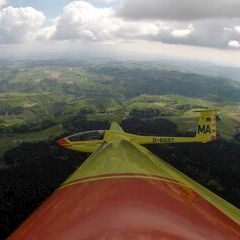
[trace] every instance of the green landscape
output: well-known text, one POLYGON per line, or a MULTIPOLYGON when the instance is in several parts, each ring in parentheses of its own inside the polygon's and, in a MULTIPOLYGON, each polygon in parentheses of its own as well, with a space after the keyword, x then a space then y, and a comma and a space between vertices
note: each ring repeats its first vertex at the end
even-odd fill
POLYGON ((50 64, 42 62, 30 63, 21 62, 16 66, 1 66, 0 71, 0 157, 2 160, 6 151, 24 142, 33 142, 50 139, 58 136, 67 131, 64 127, 72 118, 80 114, 90 120, 96 120, 121 121, 128 118, 155 119, 167 119, 176 124, 179 133, 185 133, 189 131, 193 131, 197 116, 192 110, 202 108, 213 108, 219 110, 219 120, 218 127, 220 137, 229 140, 236 139, 240 131, 240 83, 220 78, 188 73, 178 72, 170 67, 152 62, 134 62, 128 63, 120 62, 111 64, 103 62, 94 64, 83 61, 72 63, 62 63, 57 61, 50 64))

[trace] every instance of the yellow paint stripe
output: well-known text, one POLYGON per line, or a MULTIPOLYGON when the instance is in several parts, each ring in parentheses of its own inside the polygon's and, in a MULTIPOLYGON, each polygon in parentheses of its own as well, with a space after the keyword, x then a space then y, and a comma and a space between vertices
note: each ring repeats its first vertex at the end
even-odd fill
POLYGON ((118 174, 120 175, 110 176, 98 176, 90 178, 84 179, 79 179, 79 180, 68 183, 59 187, 58 189, 66 188, 70 186, 80 184, 78 183, 83 183, 96 181, 112 179, 130 179, 128 178, 137 179, 154 180, 158 180, 163 182, 167 182, 176 184, 180 186, 186 187, 190 188, 184 184, 170 179, 158 177, 159 176, 146 176, 134 174, 132 175, 125 175, 118 174))

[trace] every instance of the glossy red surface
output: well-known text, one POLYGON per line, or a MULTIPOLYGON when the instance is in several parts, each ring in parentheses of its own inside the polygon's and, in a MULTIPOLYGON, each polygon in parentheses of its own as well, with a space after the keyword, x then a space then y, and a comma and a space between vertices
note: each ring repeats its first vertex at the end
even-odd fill
POLYGON ((213 240, 221 239, 233 240, 240 240, 240 226, 231 220, 193 191, 182 187, 176 183, 171 183, 166 181, 135 178, 127 178, 103 179, 73 184, 58 190, 8 239, 13 240, 32 240, 47 239, 51 240, 106 239, 120 239, 143 240, 148 239, 181 240, 179 239, 200 240, 206 239, 213 240))
POLYGON ((69 142, 65 139, 64 138, 57 141, 57 143, 58 145, 62 146, 69 145, 69 142))

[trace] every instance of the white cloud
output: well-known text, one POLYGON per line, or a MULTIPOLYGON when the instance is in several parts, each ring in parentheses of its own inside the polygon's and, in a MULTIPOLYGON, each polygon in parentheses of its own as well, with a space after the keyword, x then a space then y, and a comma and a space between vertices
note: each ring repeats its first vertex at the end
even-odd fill
POLYGON ((240 26, 235 26, 234 30, 238 33, 240 34, 240 26))
POLYGON ((120 39, 125 40, 132 40, 145 39, 152 40, 157 37, 159 33, 163 30, 164 26, 159 22, 151 22, 137 21, 139 22, 126 21, 119 19, 118 22, 118 28, 116 28, 114 32, 114 36, 120 39))
POLYGON ((0 43, 4 44, 15 43, 19 43, 28 41, 34 38, 34 35, 37 31, 43 24, 45 20, 45 17, 43 13, 36 10, 30 7, 23 8, 19 8, 8 7, 1 9, 0 10, 0 43))
POLYGON ((37 40, 46 42, 49 41, 56 30, 56 26, 54 25, 50 26, 44 27, 38 30, 35 35, 35 39, 37 40))
POLYGON ((179 38, 183 38, 187 37, 192 33, 194 29, 192 25, 189 25, 188 28, 182 29, 176 29, 171 32, 171 35, 174 37, 179 38))
POLYGON ((229 41, 228 46, 234 48, 240 48, 240 42, 235 40, 231 40, 233 41, 229 41))
POLYGON ((118 26, 118 20, 114 18, 114 11, 110 8, 96 8, 91 4, 87 2, 81 1, 74 1, 63 8, 63 12, 59 18, 57 24, 55 33, 53 37, 55 39, 62 40, 66 40, 79 39, 89 41, 100 41, 111 38, 113 33, 118 26))
POLYGON ((228 32, 235 32, 239 34, 240 34, 240 26, 236 26, 234 27, 225 27, 224 26, 223 31, 228 32))

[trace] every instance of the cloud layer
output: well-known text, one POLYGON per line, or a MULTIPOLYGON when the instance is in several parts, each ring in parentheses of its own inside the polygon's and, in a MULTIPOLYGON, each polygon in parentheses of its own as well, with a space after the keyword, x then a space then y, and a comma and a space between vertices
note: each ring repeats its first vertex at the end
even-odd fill
POLYGON ((123 0, 118 9, 118 15, 130 18, 145 19, 143 18, 154 19, 181 20, 190 20, 208 18, 216 18, 235 17, 240 18, 240 11, 239 13, 240 6, 240 0, 202 0, 200 1, 188 0, 133 0, 123 0))
POLYGON ((195 46, 200 46, 225 49, 229 48, 236 50, 240 50, 240 20, 238 10, 240 6, 240 1, 236 0, 217 0, 196 2, 191 0, 143 0, 122 0, 119 6, 97 7, 86 1, 75 1, 70 3, 64 7, 62 13, 54 19, 47 19, 43 13, 31 7, 23 8, 15 8, 2 5, 6 1, 0 0, 0 24, 0 44, 13 44, 38 41, 43 42, 68 42, 79 41, 82 43, 91 43, 112 44, 141 41, 158 42, 176 45, 177 44, 195 46))
POLYGON ((83 41, 87 41, 108 43, 112 43, 122 41, 134 41, 141 40, 156 41, 164 43, 197 46, 203 46, 217 48, 236 48, 236 45, 229 43, 232 41, 240 41, 240 21, 236 19, 206 19, 189 22, 175 21, 167 21, 160 19, 153 19, 149 20, 141 19, 137 21, 130 19, 125 19, 117 15, 114 8, 97 8, 87 2, 79 1, 75 1, 64 8, 61 16, 59 16, 56 26, 56 30, 52 37, 54 40, 73 40, 79 39, 83 41))

